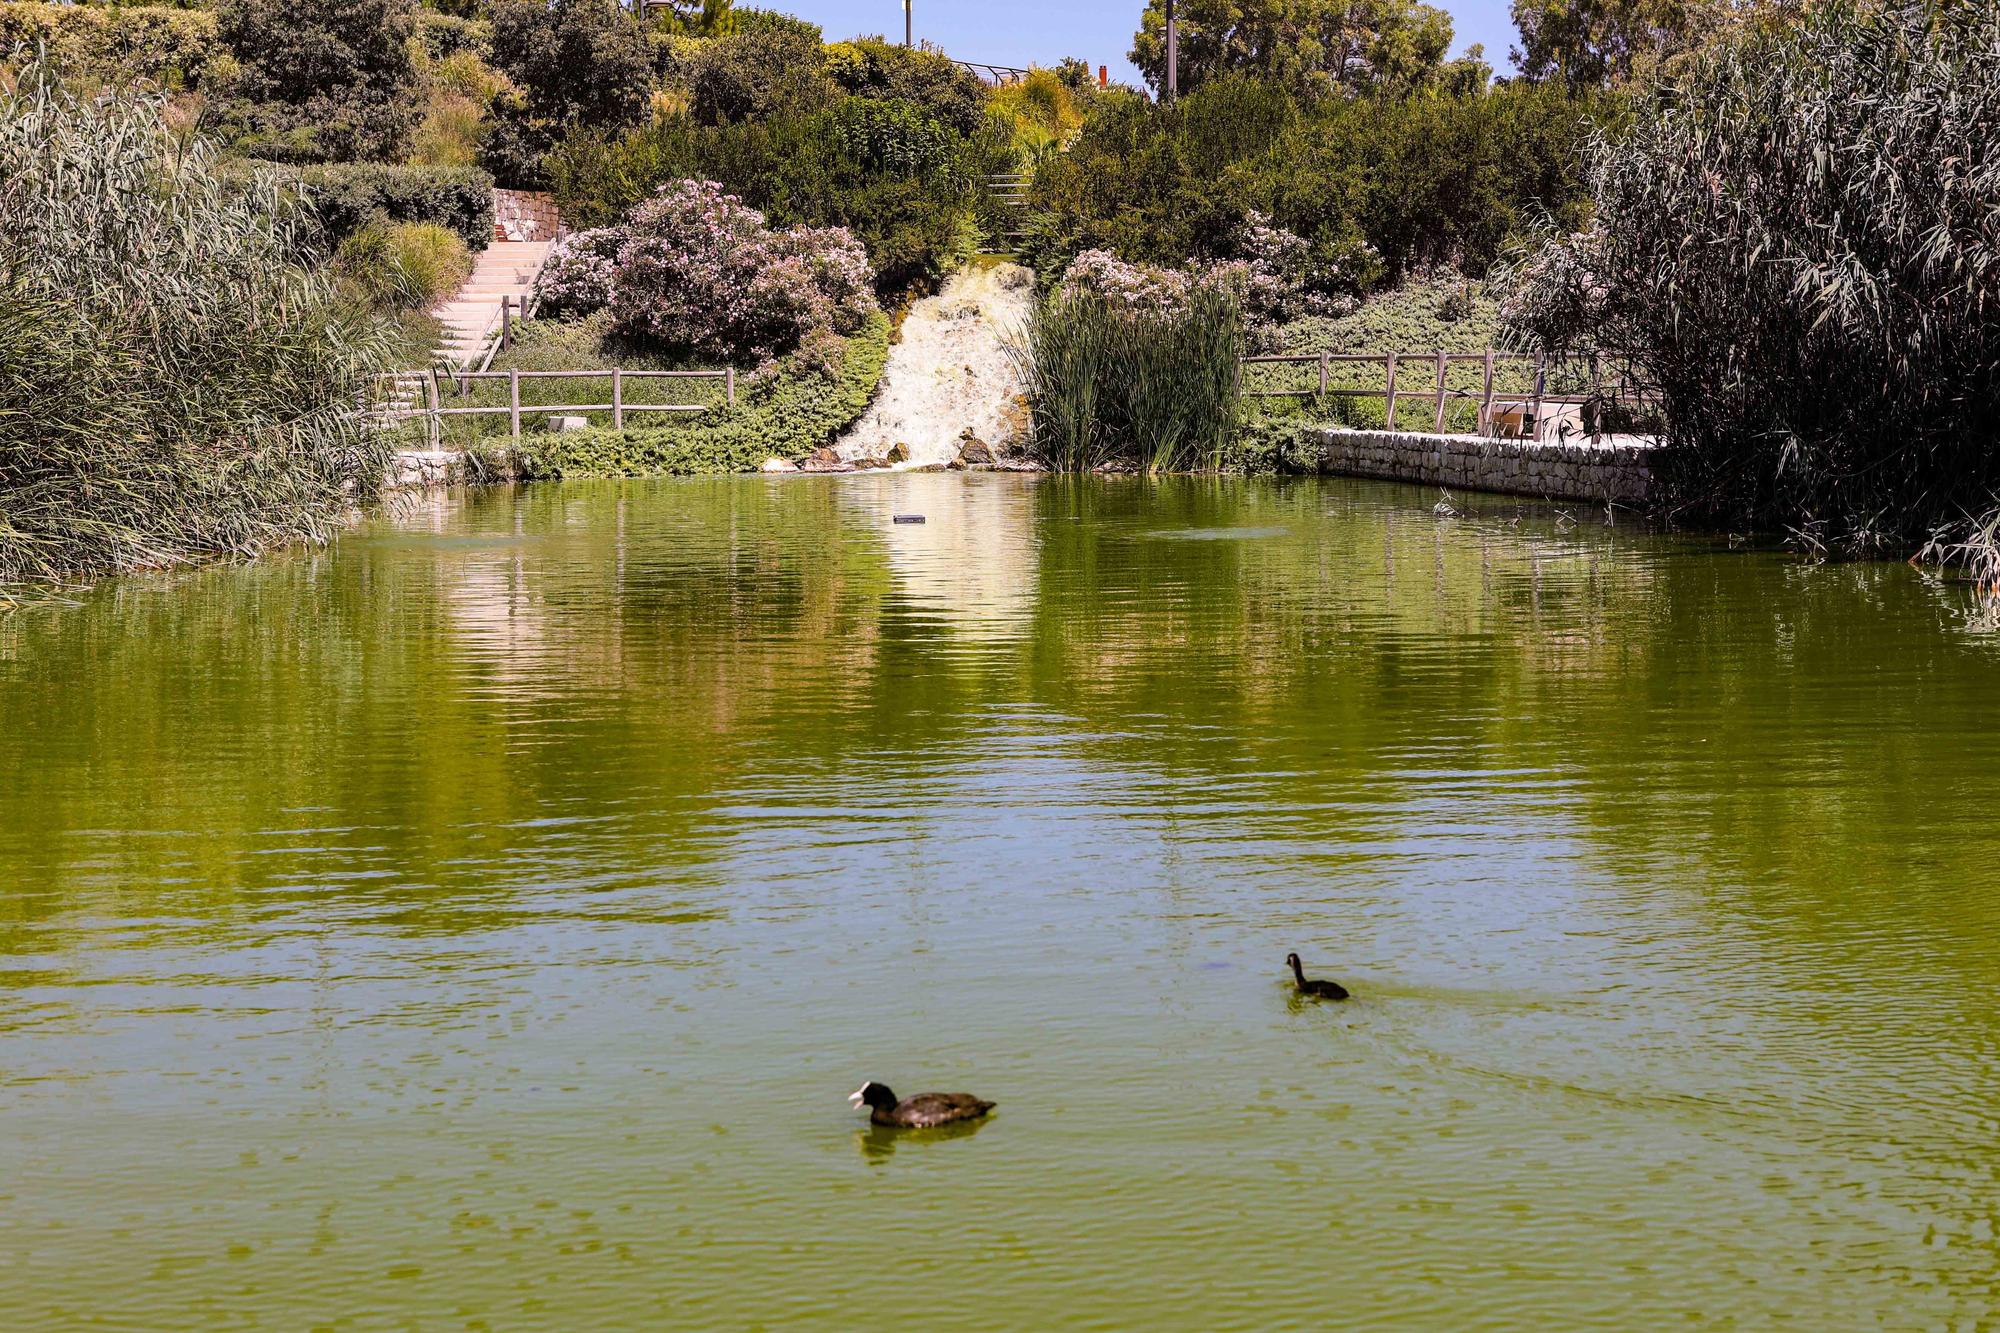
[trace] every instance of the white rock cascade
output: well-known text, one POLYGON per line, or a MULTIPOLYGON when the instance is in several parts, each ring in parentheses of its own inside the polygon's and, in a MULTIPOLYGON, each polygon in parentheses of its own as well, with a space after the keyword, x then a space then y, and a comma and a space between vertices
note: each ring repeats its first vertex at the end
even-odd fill
POLYGON ((1033 274, 1017 264, 961 269, 937 295, 917 302, 904 321, 899 341, 891 347, 874 400, 854 426, 833 447, 845 461, 887 457, 898 443, 908 451, 899 468, 943 464, 956 457, 966 432, 995 447, 1008 444, 1017 428, 1020 379, 1002 341, 1024 328, 1032 302, 1033 274))

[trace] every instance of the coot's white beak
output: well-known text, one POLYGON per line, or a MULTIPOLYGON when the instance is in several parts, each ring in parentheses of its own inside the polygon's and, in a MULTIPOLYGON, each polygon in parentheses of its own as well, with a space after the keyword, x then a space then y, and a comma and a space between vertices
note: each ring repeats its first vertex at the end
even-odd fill
POLYGON ((860 1105, 866 1087, 865 1083, 862 1088, 858 1088, 854 1092, 850 1094, 848 1100, 853 1104, 860 1105))

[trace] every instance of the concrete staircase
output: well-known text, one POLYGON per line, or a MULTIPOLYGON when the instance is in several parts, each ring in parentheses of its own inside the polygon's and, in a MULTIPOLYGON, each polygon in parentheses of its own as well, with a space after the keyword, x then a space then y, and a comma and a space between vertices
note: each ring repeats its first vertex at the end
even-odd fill
POLYGON ((989 199, 998 207, 1003 220, 1001 230, 992 240, 988 253, 1011 255, 1026 236, 1025 213, 1032 173, 1003 173, 988 176, 986 184, 989 199))
POLYGON ((458 292, 431 312, 445 326, 436 357, 450 369, 479 369, 486 356, 487 349, 499 332, 501 297, 513 297, 512 307, 517 319, 554 242, 550 241, 495 240, 478 256, 473 273, 458 292))

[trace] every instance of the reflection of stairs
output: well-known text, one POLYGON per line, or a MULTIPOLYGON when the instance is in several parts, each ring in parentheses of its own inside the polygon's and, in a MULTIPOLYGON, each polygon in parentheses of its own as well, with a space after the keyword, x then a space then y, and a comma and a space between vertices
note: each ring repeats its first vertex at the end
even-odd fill
POLYGON ((440 361, 453 369, 478 369, 499 329, 500 303, 503 296, 513 298, 513 309, 517 318, 551 249, 551 241, 494 241, 478 258, 473 272, 458 292, 431 312, 444 326, 437 356, 440 361))
POLYGON ((988 175, 986 183, 988 196, 1003 220, 988 253, 1012 254, 1027 234, 1025 210, 1033 174, 1023 172, 988 175))

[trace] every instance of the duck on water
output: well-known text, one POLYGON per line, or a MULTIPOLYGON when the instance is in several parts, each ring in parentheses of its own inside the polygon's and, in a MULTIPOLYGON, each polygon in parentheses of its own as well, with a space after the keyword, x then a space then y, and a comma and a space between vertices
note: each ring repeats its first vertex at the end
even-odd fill
POLYGON ((1297 993, 1304 998, 1340 1001, 1349 998, 1350 992, 1338 983, 1330 980, 1307 978, 1304 974, 1299 956, 1295 952, 1287 955, 1286 962, 1292 970, 1295 979, 1297 993))
POLYGON ((994 1102, 983 1100, 966 1093, 923 1093, 899 1100, 890 1088, 870 1080, 849 1096, 850 1102, 869 1107, 871 1123, 880 1126, 903 1128, 929 1128, 983 1118, 996 1106, 994 1102))

